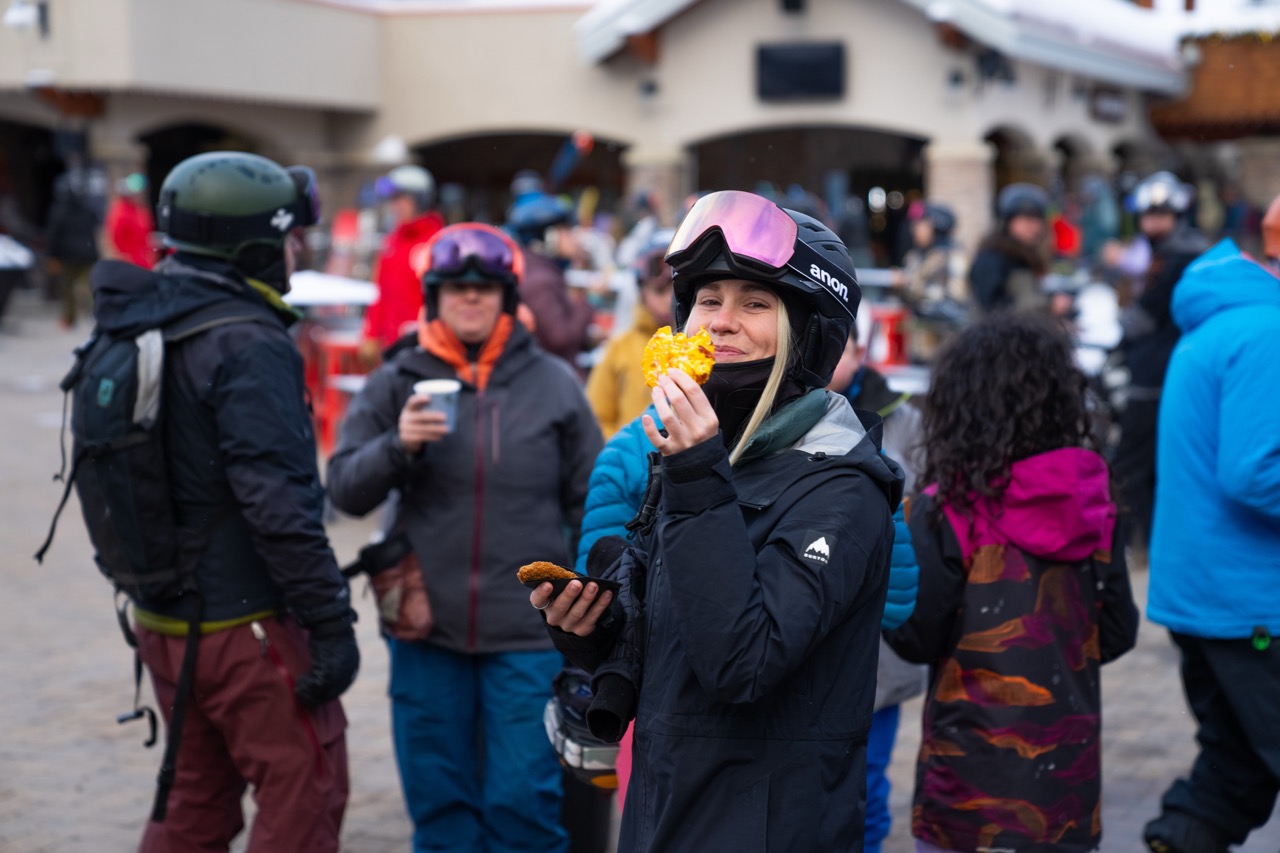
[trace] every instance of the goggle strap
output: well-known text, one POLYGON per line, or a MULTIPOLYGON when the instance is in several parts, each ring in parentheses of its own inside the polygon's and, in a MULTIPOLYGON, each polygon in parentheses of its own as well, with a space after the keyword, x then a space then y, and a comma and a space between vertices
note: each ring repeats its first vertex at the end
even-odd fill
POLYGON ((833 266, 826 258, 804 242, 797 240, 793 254, 787 263, 787 267, 799 275, 828 290, 853 315, 853 309, 849 307, 851 295, 859 292, 859 287, 855 279, 833 266))
MULTIPOLYGON (((282 240, 291 230, 315 224, 308 221, 311 205, 304 197, 268 212, 242 216, 230 216, 191 212, 172 209, 171 202, 167 213, 161 215, 160 229, 172 239, 208 245, 233 244, 267 238, 275 231, 282 240)), ((162 202, 162 211, 166 205, 162 202)))

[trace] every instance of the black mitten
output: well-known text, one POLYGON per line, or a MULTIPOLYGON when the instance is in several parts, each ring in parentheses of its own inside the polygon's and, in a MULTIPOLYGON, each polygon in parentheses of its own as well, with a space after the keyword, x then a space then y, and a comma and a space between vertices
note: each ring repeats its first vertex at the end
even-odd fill
POLYGON ((353 682, 361 660, 354 632, 355 611, 349 609, 344 613, 306 626, 310 632, 309 645, 312 661, 311 669, 300 677, 294 692, 301 703, 309 707, 318 706, 338 698, 353 682))
POLYGON ((628 725, 635 715, 642 673, 642 651, 639 644, 643 629, 644 615, 643 603, 635 594, 635 584, 637 580, 636 564, 633 553, 630 559, 624 559, 618 574, 630 576, 618 593, 618 601, 626 616, 609 658, 595 669, 592 680, 593 699, 586 713, 588 727, 594 736, 607 742, 616 743, 621 739, 628 725))
POLYGON ((589 550, 585 564, 587 575, 593 577, 605 577, 609 568, 622 557, 628 546, 627 540, 620 536, 613 535, 599 538, 589 550))

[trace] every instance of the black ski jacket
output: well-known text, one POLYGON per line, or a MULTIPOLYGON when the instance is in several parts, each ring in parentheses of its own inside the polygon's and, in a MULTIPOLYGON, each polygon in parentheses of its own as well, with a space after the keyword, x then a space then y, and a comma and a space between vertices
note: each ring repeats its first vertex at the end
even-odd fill
MULTIPOLYGON (((190 531, 184 546, 201 552, 197 570, 205 622, 221 622, 260 612, 291 610, 305 625, 339 614, 350 608, 348 587, 330 549, 323 523, 324 494, 318 472, 312 421, 304 387, 302 359, 286 328, 295 319, 283 302, 275 306, 230 266, 214 261, 181 262, 169 258, 153 272, 119 261, 99 261, 91 275, 98 327, 113 331, 144 330, 218 302, 234 302, 255 319, 218 326, 167 347, 162 409, 170 463, 168 472, 179 526, 190 531), (160 298, 143 298, 139 295, 155 287, 160 298)), ((186 608, 178 603, 139 601, 140 608, 157 615, 185 618, 186 608)))
POLYGON ((719 437, 662 460, 660 508, 654 523, 607 572, 624 582, 623 601, 630 601, 643 574, 644 605, 615 609, 613 626, 581 639, 550 628, 559 648, 582 666, 600 669, 627 627, 634 628, 641 661, 632 776, 623 815, 619 851, 636 851, 858 851, 862 850, 866 743, 873 709, 880 630, 893 536, 892 513, 901 499, 902 473, 896 463, 880 454, 880 418, 867 412, 864 425, 841 395, 816 390, 784 407, 762 426, 733 470, 719 437))

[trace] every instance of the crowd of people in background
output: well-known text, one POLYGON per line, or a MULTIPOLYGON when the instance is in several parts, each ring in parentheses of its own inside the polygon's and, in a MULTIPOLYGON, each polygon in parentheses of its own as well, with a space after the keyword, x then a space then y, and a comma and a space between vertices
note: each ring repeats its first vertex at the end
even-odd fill
MULTIPOLYGON (((403 164, 373 184, 386 228, 371 276, 378 298, 364 313, 359 357, 367 378, 349 404, 323 483, 333 508, 357 515, 381 511, 380 541, 405 543, 377 590, 389 656, 393 743, 416 850, 567 851, 560 763, 543 730, 543 711, 566 659, 591 674, 593 734, 619 746, 623 849, 878 849, 889 830, 887 768, 905 699, 926 695, 911 829, 921 853, 1097 849, 1100 842, 1101 667, 1134 646, 1138 623, 1128 570, 1151 563, 1151 618, 1173 631, 1202 750, 1188 778, 1172 785, 1144 838, 1156 853, 1222 853, 1268 819, 1280 788, 1280 751, 1269 715, 1280 670, 1274 555, 1280 552, 1280 412, 1261 386, 1280 335, 1280 207, 1253 223, 1228 187, 1218 199, 1161 170, 1118 193, 1107 179, 1089 175, 1070 196, 1021 180, 999 190, 992 229, 975 247, 958 244, 956 210, 941 201, 909 193, 886 287, 859 287, 858 266, 870 241, 866 216, 827 207, 803 188, 695 193, 671 230, 648 193, 628 200, 625 229, 527 169, 515 174, 503 222, 446 222, 430 171, 403 164), (1078 282, 1091 280, 1113 293, 1118 346, 1128 378, 1121 410, 1077 364, 1078 282), (645 384, 640 351, 661 325, 711 334, 716 364, 705 387, 678 370, 645 384), (872 356, 871 298, 910 314, 906 361, 929 371, 928 392, 912 396, 872 356), (522 590, 513 569, 539 560, 576 568, 581 580, 522 590), (1264 236, 1257 262, 1228 238, 1264 236), (413 595, 428 608, 409 626, 401 604, 413 595)), ((253 159, 282 195, 218 210, 269 235, 222 244, 181 217, 199 214, 203 179, 180 165, 165 183, 157 238, 145 177, 129 174, 108 195, 100 172, 77 162, 58 183, 43 251, 69 329, 98 308, 87 283, 143 275, 270 306, 260 344, 293 402, 271 406, 284 429, 304 432, 300 360, 276 352, 292 315, 282 299, 302 245, 287 227, 269 233, 274 209, 318 217, 304 173, 253 159), (94 267, 103 246, 116 265, 94 267)), ((191 480, 216 497, 239 496, 236 527, 202 565, 249 552, 235 578, 263 604, 250 612, 229 602, 208 648, 266 620, 300 681, 302 706, 319 721, 331 771, 308 849, 334 849, 346 796, 340 694, 356 673, 351 610, 320 529, 319 472, 278 447, 259 448, 292 486, 288 517, 266 503, 246 448, 217 440, 227 422, 202 420, 189 408, 224 467, 191 480)), ((146 850, 185 830, 228 839, 241 829, 238 808, 215 822, 190 805, 204 784, 226 799, 267 782, 228 763, 245 745, 218 740, 217 710, 196 704, 205 747, 181 758, 174 822, 148 824, 146 850), (192 769, 217 755, 218 784, 192 769)), ((185 635, 169 630, 177 610, 139 601, 141 634, 158 692, 174 693, 185 635)), ((246 416, 263 375, 218 394, 220 410, 246 416)), ((300 807, 297 790, 259 801, 263 839, 274 809, 294 822, 300 807)), ((226 654, 255 654, 256 639, 226 654)))

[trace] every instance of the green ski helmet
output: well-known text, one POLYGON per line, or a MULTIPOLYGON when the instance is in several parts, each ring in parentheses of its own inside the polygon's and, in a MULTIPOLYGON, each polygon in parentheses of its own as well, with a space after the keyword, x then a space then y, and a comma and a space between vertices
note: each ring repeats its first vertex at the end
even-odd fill
POLYGON ((301 165, 285 168, 264 157, 248 153, 227 151, 205 153, 182 160, 166 177, 160 189, 157 226, 165 235, 164 244, 178 251, 228 260, 249 275, 272 272, 277 263, 283 275, 283 248, 291 231, 316 224, 321 214, 314 171, 301 165))

